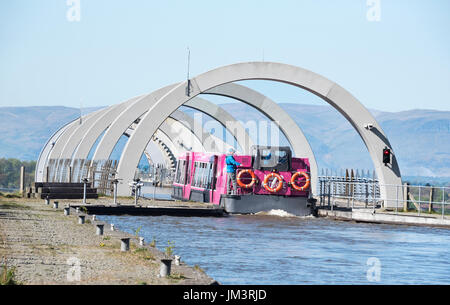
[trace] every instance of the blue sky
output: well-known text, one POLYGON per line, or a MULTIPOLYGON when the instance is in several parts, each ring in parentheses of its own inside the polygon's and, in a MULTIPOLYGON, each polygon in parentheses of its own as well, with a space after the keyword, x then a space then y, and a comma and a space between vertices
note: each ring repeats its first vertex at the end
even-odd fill
MULTIPOLYGON (((69 22, 65 16, 69 7, 64 0, 1 0, 0 5, 0 106, 22 106, 61 105, 71 107, 86 107, 110 105, 185 79, 186 71, 187 46, 191 51, 191 76, 196 75, 221 66, 238 62, 265 60, 295 65, 314 71, 336 82, 354 94, 366 107, 386 111, 399 111, 419 108, 450 111, 450 0, 381 0, 381 22, 369 22, 366 17, 368 8, 365 0, 239 1, 210 1, 81 0, 81 22, 69 22)), ((278 102, 317 103, 317 97, 286 85, 252 81, 247 83, 278 102)))

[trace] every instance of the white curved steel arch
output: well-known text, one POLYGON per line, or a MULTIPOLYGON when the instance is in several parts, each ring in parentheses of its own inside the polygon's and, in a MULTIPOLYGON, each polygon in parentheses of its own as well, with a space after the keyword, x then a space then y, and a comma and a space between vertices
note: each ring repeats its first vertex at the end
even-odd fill
POLYGON ((188 115, 184 112, 180 110, 175 111, 169 116, 191 129, 192 134, 198 138, 202 144, 205 151, 214 152, 219 152, 224 151, 231 147, 231 146, 227 144, 220 139, 203 130, 201 123, 195 122, 194 118, 188 115))
MULTIPOLYGON (((44 168, 46 165, 48 160, 53 159, 59 159, 59 156, 66 142, 66 139, 70 137, 80 126, 85 125, 89 125, 91 120, 105 109, 101 109, 94 112, 85 115, 81 117, 81 124, 79 119, 74 121, 66 128, 64 130, 55 142, 47 157, 45 160, 44 168)), ((59 172, 58 170, 59 166, 59 162, 56 166, 56 176, 59 172)))
MULTIPOLYGON (((311 169, 316 171, 317 168, 316 161, 309 144, 301 129, 295 123, 275 102, 247 87, 236 85, 238 89, 235 95, 229 87, 224 89, 224 96, 228 96, 240 100, 245 100, 248 96, 246 103, 259 110, 272 119, 276 120, 290 142, 294 150, 295 154, 310 158, 311 169)), ((155 103, 158 98, 163 96, 164 92, 168 92, 178 85, 170 85, 147 95, 137 100, 132 104, 128 105, 126 109, 111 124, 98 145, 94 154, 93 160, 101 160, 108 159, 114 147, 127 125, 131 123, 148 110, 155 103)), ((238 142, 244 151, 249 151, 250 146, 253 144, 244 128, 239 126, 240 130, 231 130, 236 139, 240 138, 243 139, 238 142), (238 135, 244 134, 243 137, 238 135)), ((184 105, 193 108, 199 108, 195 99, 191 99, 184 105)), ((220 94, 221 89, 218 86, 212 94, 220 94)), ((223 114, 223 110, 215 113, 216 119, 223 114)), ((218 111, 216 109, 211 109, 210 112, 218 111)), ((314 190, 317 183, 313 183, 314 190)), ((231 121, 236 121, 233 117, 231 121)))
POLYGON ((183 123, 176 119, 171 115, 161 126, 161 130, 165 133, 174 144, 177 148, 177 152, 180 153, 187 150, 182 146, 180 142, 190 146, 192 150, 205 152, 206 150, 201 140, 198 135, 194 135, 191 129, 183 123))
MULTIPOLYGON (((179 155, 187 151, 186 146, 184 145, 189 145, 192 150, 197 151, 201 151, 205 152, 208 151, 202 142, 187 125, 189 122, 183 121, 188 114, 182 114, 178 116, 173 114, 170 117, 166 119, 157 131, 155 135, 163 141, 169 148, 174 154, 179 155)), ((208 138, 212 138, 211 140, 221 145, 225 145, 223 141, 211 135, 208 135, 208 138)), ((128 136, 132 136, 132 132, 127 132, 128 136)), ((178 112, 182 113, 181 111, 178 112)))
POLYGON ((197 97, 189 101, 183 105, 190 108, 195 109, 203 113, 212 117, 221 125, 228 130, 235 139, 241 148, 244 154, 250 154, 250 147, 255 144, 244 127, 239 121, 221 107, 209 101, 204 99, 197 96, 197 97), (227 129, 227 125, 229 122, 233 122, 236 129, 227 129))
POLYGON ((60 136, 64 133, 67 128, 72 125, 78 123, 79 119, 76 119, 63 126, 59 129, 49 138, 44 146, 41 151, 38 157, 35 169, 35 181, 42 182, 44 181, 44 176, 46 160, 47 160, 51 150, 60 136))
MULTIPOLYGON (((70 149, 68 149, 66 144, 66 152, 61 155, 61 158, 71 158, 73 155, 73 159, 86 159, 92 147, 97 140, 98 137, 111 125, 115 118, 119 116, 126 108, 146 95, 142 95, 131 99, 118 105, 114 108, 107 111, 97 119, 88 130, 80 141, 72 136, 68 141, 79 142, 79 143, 74 154, 70 154, 70 149)), ((186 106, 197 109, 207 114, 212 115, 216 113, 221 114, 216 119, 220 122, 222 122, 220 118, 228 120, 236 120, 226 112, 215 111, 218 106, 202 99, 201 101, 193 102, 192 106, 188 105, 186 106)), ((245 133, 243 137, 239 138, 242 132, 239 132, 236 138, 239 144, 243 141, 249 141, 252 143, 241 124, 241 128, 245 133)), ((71 148, 73 150, 73 144, 71 148)))
MULTIPOLYGON (((105 118, 105 115, 113 115, 119 111, 121 104, 117 104, 109 107, 98 112, 94 115, 88 119, 75 130, 66 141, 64 144, 60 154, 58 158, 63 159, 68 159, 72 158, 73 154, 77 147, 81 139, 87 134, 88 134, 90 129, 97 121, 105 118)), ((136 97, 131 99, 132 100, 136 100, 136 97)))
MULTIPOLYGON (((310 170, 312 177, 319 177, 318 176, 318 168, 316 159, 312 149, 307 139, 302 130, 287 112, 286 112, 276 103, 264 95, 255 90, 249 89, 248 87, 233 83, 227 83, 206 91, 202 94, 209 94, 229 97, 240 101, 258 110, 274 122, 275 122, 286 137, 288 141, 291 145, 295 156, 308 158, 310 163, 310 170)), ((311 187, 315 194, 317 191, 317 184, 314 178, 311 187)))
MULTIPOLYGON (((67 158, 80 159, 85 159, 87 158, 92 147, 95 143, 100 135, 107 129, 109 125, 108 122, 112 121, 115 117, 119 116, 122 111, 129 105, 133 103, 137 100, 145 96, 144 94, 140 96, 134 97, 126 101, 116 105, 116 107, 112 108, 98 116, 95 122, 93 122, 84 135, 79 135, 77 139, 72 138, 74 139, 71 141, 76 142, 76 151, 72 145, 71 150, 67 149, 65 154, 62 155, 61 158, 67 158)), ((67 140, 68 142, 71 140, 67 140)))
MULTIPOLYGON (((86 159, 91 147, 95 142, 98 137, 110 123, 112 118, 123 112, 129 107, 134 106, 145 97, 148 97, 154 94, 150 94, 133 98, 123 103, 107 108, 101 113, 97 114, 97 119, 92 119, 88 122, 73 132, 66 141, 63 151, 60 156, 61 159, 70 159, 73 155, 73 159, 86 159), (74 155, 72 150, 77 142, 80 142, 74 155), (84 136, 81 141, 79 139, 83 134, 84 136)), ((294 122, 277 104, 266 97, 244 86, 240 86, 239 94, 235 95, 224 87, 224 95, 243 101, 248 97, 248 104, 261 111, 270 118, 282 122, 281 129, 287 137, 294 149, 294 153, 299 153, 299 147, 304 150, 304 147, 309 148, 310 153, 303 154, 311 160, 312 168, 314 171, 316 162, 309 145, 301 130, 295 123, 288 126, 290 121, 294 122), (269 110, 277 109, 274 116, 269 115, 269 110), (296 144, 295 139, 301 137, 298 141, 302 145, 296 144), (287 136, 289 132, 294 136, 291 137, 287 136), (276 114, 284 112, 285 116, 276 114), (259 107, 266 105, 260 109, 259 107)), ((226 127, 226 122, 237 122, 234 118, 219 107, 207 101, 198 98, 189 101, 185 106, 197 109, 216 118, 222 125, 226 127)), ((228 129, 233 135, 244 150, 244 153, 248 153, 250 148, 253 143, 241 123, 232 125, 237 129, 230 128, 228 129)), ((98 146, 95 154, 93 160, 100 160, 94 158, 103 148, 102 144, 106 141, 102 139, 98 146)), ((162 90, 171 88, 173 85, 162 88, 162 90)), ((109 130, 107 130, 104 137, 108 137, 109 130)), ((161 89, 156 91, 156 95, 160 94, 161 89)), ((220 94, 220 90, 217 91, 211 94, 220 94)), ((125 122, 118 118, 116 121, 125 122)), ((114 143, 114 140, 105 142, 114 143)), ((135 106, 132 111, 136 111, 135 106)), ((215 151, 209 148, 210 151, 215 151)))
MULTIPOLYGON (((76 119, 71 122, 67 124, 62 127, 52 135, 46 143, 43 148, 38 158, 36 168, 35 181, 44 181, 44 173, 46 161, 48 160, 48 156, 54 144, 58 139, 66 130, 72 126, 72 129, 77 127, 79 125, 79 119, 76 119)), ((177 136, 172 130, 172 126, 176 120, 172 120, 171 124, 166 122, 162 124, 160 129, 156 133, 157 137, 163 140, 170 150, 176 154, 181 154, 185 149, 177 143, 176 143, 171 139, 177 136)), ((196 141, 197 142, 188 144, 195 148, 196 146, 197 150, 205 151, 198 137, 195 137, 196 141)), ((190 117, 181 114, 177 117, 182 119, 186 122, 190 120, 190 117)), ((112 113, 106 112, 98 119, 100 119, 106 115, 112 113)), ((86 121, 86 116, 81 119, 86 121)), ((193 136, 188 136, 189 139, 195 139, 191 137, 193 136)), ((137 98, 134 98, 130 100, 131 102, 137 98)), ((184 125, 181 125, 186 129, 188 128, 184 125)), ((214 139, 215 141, 219 141, 221 139, 214 139)), ((87 158, 88 151, 84 158, 87 158)), ((118 110, 117 108, 114 110, 118 110)))
MULTIPOLYGON (((96 148, 92 160, 104 160, 108 159, 114 147, 122 134, 134 121, 148 110, 145 103, 142 102, 143 100, 156 101, 178 84, 174 84, 159 89, 135 101, 127 106, 117 118, 115 118, 106 131, 96 148)), ((164 119, 168 117, 167 115, 164 119)))
MULTIPOLYGON (((160 130, 169 138, 171 142, 176 148, 175 152, 180 153, 186 151, 183 147, 184 144, 180 144, 175 140, 185 140, 181 143, 184 143, 194 150, 202 151, 206 151, 203 145, 202 140, 203 133, 202 132, 194 134, 193 130, 191 128, 190 122, 185 121, 181 121, 178 119, 187 119, 181 115, 174 116, 175 113, 170 116, 163 122, 158 130, 160 130)), ((124 133, 127 137, 131 137, 135 129, 135 128, 130 128, 124 133)), ((136 127, 139 125, 136 123, 136 127)))
MULTIPOLYGON (((202 129, 196 129, 193 127, 195 124, 193 118, 180 110, 178 110, 173 113, 163 122, 158 130, 162 131, 166 135, 173 147, 176 147, 176 151, 179 155, 187 149, 182 146, 186 145, 195 151, 206 151, 209 149, 204 147, 204 140, 211 136, 202 129)), ((210 142, 216 145, 216 148, 221 149, 223 147, 227 147, 223 141, 215 137, 211 137, 210 142)), ((126 130, 130 130, 133 132, 128 132, 131 136, 134 131, 133 127, 126 130)), ((58 176, 61 182, 63 182, 63 176, 58 176)), ((139 126, 138 122, 135 126, 139 126)), ((213 150, 213 147, 208 148, 213 150)), ((68 155, 67 158, 71 158, 68 155)))
MULTIPOLYGON (((176 136, 173 130, 176 129, 183 134, 184 142, 188 142, 196 151, 219 151, 213 147, 204 148, 203 143, 205 139, 210 138, 209 143, 216 144, 219 150, 225 149, 229 147, 223 141, 216 137, 211 136, 202 130, 193 130, 195 125, 193 119, 182 111, 177 111, 172 114, 172 117, 177 118, 173 121, 182 121, 183 125, 178 125, 173 122, 167 125, 167 123, 162 125, 166 132, 166 134, 171 133, 172 138, 176 136)), ((106 117, 123 110, 118 107, 111 107, 98 112, 91 116, 89 121, 85 119, 85 123, 83 126, 83 131, 90 128, 89 126, 95 125, 100 120, 105 120, 106 117)), ((72 134, 68 135, 67 143, 64 147, 65 153, 64 152, 60 155, 60 159, 69 159, 72 155, 67 148, 69 143, 74 143, 79 138, 81 125, 79 125, 72 134)), ((58 133, 51 137, 51 140, 55 138, 72 125, 72 123, 69 123, 61 128, 58 133)), ((131 103, 140 97, 136 97, 124 103, 125 105, 131 103)), ((64 178, 60 176, 60 173, 57 173, 56 179, 60 180, 64 178)), ((49 140, 43 150, 48 150, 50 141, 49 140)), ((179 154, 183 151, 180 145, 179 149, 175 151, 179 154)), ((40 158, 37 164, 43 164, 46 162, 40 162, 41 158, 40 158)), ((89 151, 85 150, 87 152, 84 158, 87 158, 89 151)), ((60 139, 60 143, 63 143, 64 139, 60 139)), ((79 121, 74 121, 76 125, 79 121)), ((62 171, 59 167, 58 172, 62 171)), ((42 179, 35 181, 41 181, 42 179)))
MULTIPOLYGON (((219 95, 224 96, 238 100, 247 104, 261 112, 270 119, 277 124, 293 148, 294 155, 308 158, 310 162, 310 169, 313 177, 318 177, 318 171, 317 162, 311 147, 302 130, 288 114, 275 102, 258 92, 254 90, 244 86, 232 83, 228 83, 212 88, 202 94, 219 95)), ((197 96, 187 102, 183 106, 194 108, 200 111, 209 108, 208 114, 216 118, 224 117, 228 119, 227 113, 220 107, 212 103, 208 102, 208 104, 200 105, 203 100, 197 96)), ((246 138, 249 138, 248 134, 242 126, 239 130, 235 130, 234 136, 238 138, 244 130, 245 135, 241 137, 240 145, 244 144, 244 151, 250 151, 250 147, 254 144, 246 138)), ((317 190, 317 184, 315 179, 310 186, 315 194, 317 190)), ((229 116, 230 122, 236 122, 235 117, 229 116)), ((223 120, 217 120, 223 124, 223 120)), ((227 130, 233 130, 233 128, 227 128, 227 130)))
MULTIPOLYGON (((94 143, 100 135, 107 127, 112 118, 116 117, 127 108, 145 95, 135 97, 123 103, 111 106, 105 109, 100 110, 83 118, 83 124, 68 127, 65 129, 70 129, 70 132, 66 132, 63 136, 59 137, 52 154, 47 158, 45 160, 46 162, 38 162, 39 165, 44 164, 40 167, 45 167, 45 164, 49 159, 71 159, 73 155, 73 160, 78 159, 85 159, 94 143)), ((219 139, 215 137, 211 137, 211 144, 218 143, 220 147, 224 147, 224 143, 219 139)), ((63 179, 60 175, 61 169, 57 166, 56 180, 63 179)), ((189 117, 185 117, 184 121, 190 121, 189 117)), ((199 144, 194 142, 196 148, 199 144)))
MULTIPOLYGON (((136 118, 141 116, 161 97, 177 85, 176 83, 157 90, 127 105, 120 115, 112 121, 98 145, 95 151, 92 160, 99 160, 108 159, 114 147, 121 135, 136 118)), ((242 126, 241 129, 247 134, 242 126)), ((236 138, 239 144, 240 139, 236 138)), ((203 110, 207 112, 207 109, 203 110)), ((247 140, 248 135, 246 137, 247 140)))
POLYGON ((127 183, 132 180, 137 164, 142 153, 151 136, 167 116, 189 100, 198 95, 220 85, 237 81, 257 79, 277 81, 293 85, 309 91, 325 100, 342 114, 352 125, 361 137, 365 144, 372 158, 380 183, 381 196, 386 200, 396 198, 396 190, 386 187, 387 184, 401 184, 401 174, 392 147, 378 123, 366 108, 354 97, 342 87, 320 75, 302 68, 279 63, 265 62, 251 62, 247 63, 240 63, 218 68, 202 74, 190 80, 190 94, 186 97, 186 88, 188 81, 174 87, 166 94, 159 99, 143 117, 138 127, 130 138, 125 147, 118 165, 118 175, 123 181, 118 187, 118 192, 123 195, 128 194, 125 182, 127 183), (385 147, 390 148, 393 153, 391 166, 383 166, 381 150, 385 147), (365 129, 366 124, 372 124, 372 129, 365 129), (158 112, 158 116, 153 115, 158 112))
MULTIPOLYGON (((176 154, 178 153, 179 145, 176 145, 170 137, 171 136, 172 136, 170 131, 171 127, 170 126, 167 122, 167 119, 156 132, 154 136, 156 138, 164 143, 168 148, 171 152, 176 154)), ((127 132, 123 134, 128 137, 131 135, 133 130, 132 129, 131 132, 127 132)), ((158 149, 162 150, 159 146, 158 144, 158 149)), ((164 152, 161 151, 161 152, 164 156, 164 152)), ((151 139, 154 141, 155 143, 155 139, 151 139)))
MULTIPOLYGON (((81 117, 81 124, 70 124, 61 135, 56 142, 52 150, 49 155, 49 159, 58 159, 60 156, 66 144, 68 139, 82 126, 91 126, 92 122, 97 118, 99 114, 103 113, 106 109, 101 109, 81 117)), ((106 108, 108 109, 116 105, 106 108)))
MULTIPOLYGON (((106 109, 84 125, 80 125, 68 139, 60 155, 59 159, 68 159, 73 157, 73 159, 86 159, 92 146, 103 131, 111 124, 112 118, 117 117, 127 107, 144 96, 137 96, 125 102, 106 109)), ((172 117, 179 121, 183 121, 185 126, 188 126, 197 138, 202 142, 210 136, 202 130, 196 130, 194 121, 191 117, 180 111, 177 111, 172 114, 172 117)), ((219 139, 215 139, 211 143, 217 143, 220 147, 224 147, 224 143, 219 139)), ((217 151, 217 149, 213 147, 208 147, 207 150, 213 151, 217 151)), ((195 148, 200 149, 197 142, 193 142, 195 148)), ((206 100, 203 105, 207 106, 206 100)))
POLYGON ((155 134, 156 138, 157 138, 163 142, 173 154, 176 154, 177 152, 176 146, 175 145, 168 135, 164 133, 165 132, 161 129, 159 129, 155 134))

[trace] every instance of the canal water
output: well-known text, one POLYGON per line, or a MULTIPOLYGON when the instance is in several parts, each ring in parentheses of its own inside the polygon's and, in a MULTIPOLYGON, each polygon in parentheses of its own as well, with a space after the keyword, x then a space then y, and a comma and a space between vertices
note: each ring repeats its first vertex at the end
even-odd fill
POLYGON ((278 216, 268 214, 231 216, 220 218, 180 217, 162 216, 155 217, 117 216, 99 216, 102 220, 113 223, 121 230, 134 234, 135 230, 140 228, 139 235, 145 237, 146 242, 156 239, 156 247, 163 251, 169 241, 174 242, 174 253, 180 255, 183 261, 192 266, 198 265, 209 275, 222 284, 450 284, 450 229, 397 225, 369 224, 335 221, 322 218, 304 217, 289 217, 280 211, 274 211, 278 216))

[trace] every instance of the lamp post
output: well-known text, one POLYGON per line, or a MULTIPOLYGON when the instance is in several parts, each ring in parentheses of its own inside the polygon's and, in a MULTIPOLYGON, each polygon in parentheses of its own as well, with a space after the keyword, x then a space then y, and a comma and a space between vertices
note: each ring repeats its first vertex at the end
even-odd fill
POLYGON ((83 178, 82 181, 84 185, 83 194, 83 204, 86 204, 86 196, 87 188, 88 178, 83 178))
POLYGON ((118 179, 115 179, 112 181, 113 185, 113 204, 116 205, 117 205, 117 185, 119 181, 118 179))
POLYGON ((137 178, 130 182, 129 185, 134 193, 135 201, 135 205, 138 205, 138 193, 139 193, 141 188, 143 185, 143 183, 141 183, 139 178, 137 178))

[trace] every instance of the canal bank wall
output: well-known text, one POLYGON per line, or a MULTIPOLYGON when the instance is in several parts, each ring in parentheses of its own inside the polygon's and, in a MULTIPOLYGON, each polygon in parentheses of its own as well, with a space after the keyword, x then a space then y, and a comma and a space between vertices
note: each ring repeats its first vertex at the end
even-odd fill
MULTIPOLYGON (((138 237, 121 231, 116 227, 113 232, 109 223, 96 221, 91 215, 81 213, 77 214, 72 207, 69 215, 65 216, 63 210, 67 204, 74 204, 80 202, 60 200, 57 209, 53 205, 53 199, 48 206, 43 200, 14 198, 0 198, 0 265, 6 265, 9 270, 14 270, 14 277, 17 282, 24 284, 39 284, 50 285, 91 284, 134 285, 141 284, 164 285, 178 284, 183 285, 206 285, 217 283, 199 267, 191 267, 182 262, 178 266, 172 263, 171 277, 159 277, 160 267, 160 261, 165 255, 155 247, 149 245, 150 241, 146 241, 144 246, 139 245, 138 237), (129 251, 121 252, 121 238, 130 238, 129 251), (96 235, 96 226, 99 222, 104 224, 103 235, 96 235), (79 224, 78 215, 86 216, 84 224, 79 224)), ((99 199, 100 203, 110 199, 99 199)), ((131 201, 126 198, 121 201, 131 201)), ((89 200, 93 203, 97 200, 89 200)), ((174 248, 174 254, 178 254, 174 248)))
POLYGON ((415 215, 411 213, 395 212, 358 208, 357 209, 335 208, 332 211, 330 207, 316 207, 316 215, 320 217, 326 217, 338 220, 362 222, 370 223, 391 224, 416 225, 443 227, 450 228, 450 219, 442 217, 438 215, 415 215))

